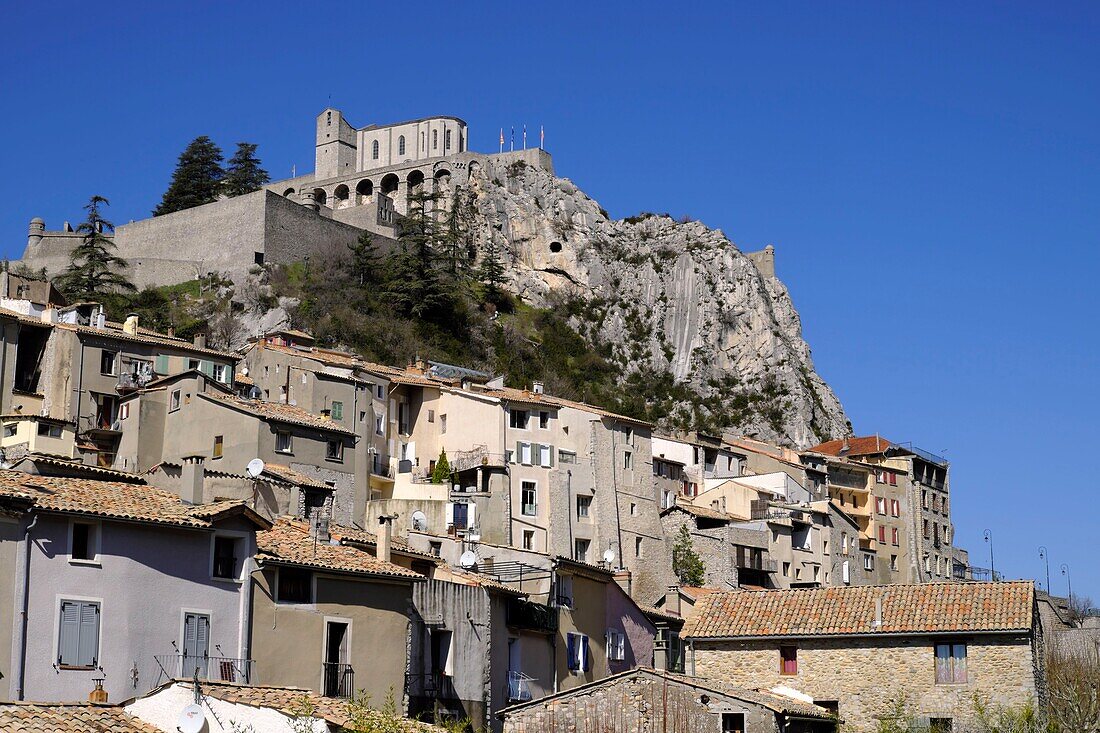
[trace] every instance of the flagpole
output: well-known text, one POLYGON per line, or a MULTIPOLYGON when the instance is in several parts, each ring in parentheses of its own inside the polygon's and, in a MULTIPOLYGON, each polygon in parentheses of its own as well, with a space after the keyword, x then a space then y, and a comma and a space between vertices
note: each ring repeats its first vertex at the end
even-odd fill
POLYGON ((510 129, 510 152, 514 152, 514 125, 510 129))
POLYGON ((540 142, 539 146, 540 150, 544 148, 544 126, 540 124, 540 142))
POLYGON ((527 134, 526 124, 524 124, 522 134, 522 144, 523 150, 526 150, 527 134))

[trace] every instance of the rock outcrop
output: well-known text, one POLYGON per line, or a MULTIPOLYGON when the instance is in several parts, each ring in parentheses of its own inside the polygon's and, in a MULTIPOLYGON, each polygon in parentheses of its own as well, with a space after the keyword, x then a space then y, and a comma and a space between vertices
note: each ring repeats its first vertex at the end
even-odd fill
POLYGON ((690 412, 719 413, 718 427, 802 447, 849 434, 851 426, 838 399, 814 369, 808 344, 802 339, 800 319, 786 289, 771 271, 770 252, 746 256, 721 232, 694 221, 678 222, 663 215, 643 215, 615 221, 570 181, 521 163, 471 176, 475 233, 479 242, 492 238, 503 257, 511 289, 530 304, 545 305, 554 293, 568 293, 588 300, 587 314, 573 325, 590 340, 611 345, 615 363, 627 373, 665 374, 690 387, 701 400, 676 408, 687 423, 690 412))

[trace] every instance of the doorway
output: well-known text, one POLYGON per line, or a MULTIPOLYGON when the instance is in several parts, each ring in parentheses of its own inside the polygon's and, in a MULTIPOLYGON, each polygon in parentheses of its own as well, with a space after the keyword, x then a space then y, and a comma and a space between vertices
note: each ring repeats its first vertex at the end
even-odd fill
POLYGON ((342 621, 326 621, 326 628, 323 667, 323 695, 333 697, 350 697, 354 689, 353 673, 349 660, 349 652, 350 622, 342 621))

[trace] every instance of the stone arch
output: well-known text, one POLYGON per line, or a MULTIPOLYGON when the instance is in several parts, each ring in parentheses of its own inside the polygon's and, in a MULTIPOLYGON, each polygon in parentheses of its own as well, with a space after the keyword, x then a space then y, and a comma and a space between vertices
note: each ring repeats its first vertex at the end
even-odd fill
POLYGON ((417 188, 422 188, 425 180, 425 174, 420 169, 415 169, 408 174, 407 179, 408 189, 411 191, 417 188))
POLYGON ((389 173, 382 178, 380 184, 381 193, 388 195, 391 195, 396 192, 399 186, 400 180, 397 175, 393 173, 389 173))
POLYGON ((369 179, 363 179, 356 184, 357 203, 362 204, 368 201, 373 194, 374 183, 369 179))
POLYGON ((345 184, 340 184, 335 189, 333 195, 334 203, 333 201, 334 208, 344 208, 350 205, 350 188, 345 184))
POLYGON ((550 251, 553 253, 560 253, 562 250, 562 243, 558 241, 552 241, 549 246, 550 251))
POLYGON ((445 168, 441 168, 434 172, 434 177, 437 183, 447 184, 450 180, 451 176, 451 171, 445 168))
POLYGON ((313 192, 315 202, 321 205, 327 205, 327 195, 326 191, 322 188, 316 188, 313 192))
POLYGON ((292 188, 287 188, 283 193, 282 195, 289 198, 295 194, 295 189, 291 187, 292 188))

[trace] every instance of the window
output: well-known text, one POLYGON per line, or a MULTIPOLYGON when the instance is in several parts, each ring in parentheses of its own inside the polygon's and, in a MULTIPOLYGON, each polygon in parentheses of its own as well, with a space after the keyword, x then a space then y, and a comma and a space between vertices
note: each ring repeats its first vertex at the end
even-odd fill
POLYGON ((608 630, 607 635, 607 659, 610 661, 625 661, 625 633, 615 630, 608 630))
POLYGON ((935 676, 936 684, 965 684, 967 680, 967 654, 966 645, 962 643, 936 643, 935 648, 935 676))
POLYGON ((930 539, 930 525, 929 520, 925 519, 923 522, 923 535, 925 539, 930 539))
POLYGON ((100 602, 88 601, 62 600, 60 606, 58 653, 57 664, 64 668, 76 668, 93 669, 98 666, 100 619, 100 602))
POLYGON ((514 410, 510 410, 510 427, 516 429, 528 429, 529 413, 524 410, 514 410))
POLYGON ((430 424, 435 422, 435 414, 434 410, 429 409, 427 412, 427 420, 430 424))
POLYGON ((384 429, 384 416, 380 415, 376 415, 375 420, 375 433, 378 435, 383 435, 384 429))
POLYGON ((891 529, 891 544, 896 547, 900 545, 900 536, 899 528, 895 527, 891 529))
POLYGON ((343 405, 342 401, 333 401, 331 408, 331 415, 332 419, 337 420, 343 420, 343 405))
POLYGON ((884 544, 886 543, 886 530, 887 528, 883 525, 879 525, 878 530, 878 539, 879 543, 884 544))
POLYGON ((864 569, 867 571, 874 571, 874 556, 870 554, 864 554, 864 569))
POLYGON ((953 729, 953 722, 951 718, 929 718, 929 733, 952 733, 953 729))
POLYGON ((372 143, 372 160, 379 160, 379 141, 375 139, 372 143))
POLYGON ((13 437, 17 435, 18 429, 18 423, 11 423, 4 426, 4 431, 3 433, 4 437, 13 437))
POLYGON ((569 632, 567 635, 567 656, 569 669, 576 674, 588 671, 589 638, 585 635, 569 632))
POLYGON ((789 577, 791 564, 788 562, 782 562, 782 573, 784 577, 789 577))
POLYGON ((441 551, 442 543, 438 541, 432 541, 429 543, 430 547, 430 554, 436 557, 441 557, 441 551))
POLYGON ((432 148, 433 150, 438 148, 438 130, 432 130, 432 148))
POLYGON ((895 553, 891 555, 890 566, 892 571, 898 571, 898 557, 895 553))
POLYGON ((555 605, 560 607, 573 608, 574 603, 573 596, 573 578, 569 575, 558 575, 556 579, 556 584, 555 605))
POLYGON ((590 515, 590 509, 592 501, 592 498, 588 496, 578 496, 576 501, 577 507, 577 517, 580 519, 587 519, 590 515))
POLYGON ((745 713, 729 713, 723 712, 721 720, 721 733, 745 733, 745 713))
POLYGON ((333 461, 343 461, 344 442, 341 438, 336 440, 329 440, 326 444, 326 459, 333 461))
POLYGON ((406 149, 406 140, 403 135, 399 136, 398 143, 398 155, 405 155, 406 149))
POLYGON ((537 512, 537 487, 535 482, 524 480, 521 485, 521 500, 522 514, 528 516, 535 516, 537 512))
POLYGON ((130 403, 124 403, 120 405, 119 412, 119 416, 120 420, 128 419, 130 412, 130 403))
POLYGON ((636 516, 638 512, 637 511, 637 504, 632 502, 629 505, 629 512, 630 516, 636 516))
POLYGON ((876 509, 878 514, 882 515, 886 515, 886 499, 882 497, 876 497, 876 509))
POLYGON ((221 434, 214 437, 214 442, 212 452, 212 458, 217 459, 222 457, 224 444, 223 437, 221 434))
POLYGON ((534 538, 534 530, 523 530, 522 541, 522 549, 527 550, 533 550, 534 538))
POLYGON ((897 485, 897 474, 893 473, 889 473, 889 483, 892 487, 897 485))
POLYGON ((643 554, 643 541, 641 537, 635 537, 635 543, 634 554, 636 558, 642 558, 643 554))
POLYGON ((545 429, 549 428, 550 414, 548 411, 539 411, 539 426, 541 429, 545 429))
POLYGON ((288 454, 292 452, 292 438, 291 433, 283 431, 276 432, 275 443, 275 452, 288 454))
POLYGON ((886 478, 886 472, 881 470, 875 471, 876 477, 876 483, 886 483, 887 479, 886 478))
POLYGON ((105 375, 115 375, 116 373, 118 354, 116 351, 101 350, 101 373, 105 375))
POLYGON ((842 554, 847 556, 849 549, 849 539, 847 533, 842 533, 842 554))
POLYGON ((929 509, 929 503, 928 494, 927 490, 921 490, 922 504, 923 509, 929 509))
POLYGON ((446 434, 447 430, 447 414, 440 414, 440 434, 446 434))
POLYGON ((627 445, 634 446, 634 432, 632 428, 626 428, 624 431, 624 440, 627 445))
POLYGON ((198 359, 188 359, 188 370, 200 370, 201 365, 201 361, 198 359))
POLYGON ((445 150, 449 150, 451 147, 451 130, 445 130, 445 150))
POLYGON ((590 545, 590 541, 586 539, 575 539, 574 556, 574 560, 581 562, 587 562, 587 557, 590 545))
POLYGON ((900 501, 896 499, 892 499, 890 503, 891 503, 891 515, 895 517, 900 517, 900 501))
POLYGON ((577 458, 576 453, 571 451, 559 450, 558 453, 558 460, 559 464, 577 464, 577 458))
POLYGON ((780 646, 780 674, 786 676, 797 675, 798 671, 797 662, 797 647, 793 646, 780 646))
POLYGON ((99 525, 94 523, 74 521, 70 527, 70 561, 95 562, 98 557, 99 533, 99 525))
POLYGON ((170 404, 169 411, 175 411, 179 409, 181 404, 181 390, 177 389, 171 393, 170 400, 170 404))
POLYGON ((37 426, 37 434, 44 437, 59 438, 62 436, 62 430, 61 426, 42 422, 39 422, 37 426))
POLYGON ((632 469, 632 452, 628 450, 624 452, 623 461, 623 468, 627 470, 632 469))
POLYGON ((231 381, 228 378, 228 369, 226 365, 222 364, 213 364, 213 371, 212 375, 214 380, 223 383, 227 384, 231 381))
POLYGON ((213 577, 224 579, 237 579, 239 574, 240 549, 243 543, 243 538, 225 535, 215 535, 213 547, 213 577))
POLYGON ((532 465, 532 447, 530 443, 522 442, 518 444, 518 462, 525 465, 532 465))
POLYGON ((276 600, 280 603, 312 603, 312 572, 303 568, 280 567, 278 571, 277 582, 277 593, 276 600))
POLYGON ((539 461, 538 465, 548 468, 552 466, 552 447, 548 445, 538 445, 538 451, 539 461))

